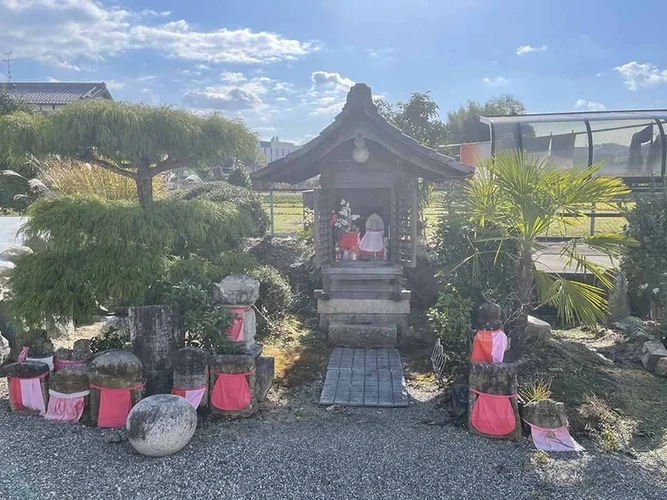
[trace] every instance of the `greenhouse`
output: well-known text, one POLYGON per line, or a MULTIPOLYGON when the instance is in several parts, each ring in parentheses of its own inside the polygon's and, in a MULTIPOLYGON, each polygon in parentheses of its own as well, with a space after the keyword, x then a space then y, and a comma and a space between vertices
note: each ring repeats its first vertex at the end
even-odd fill
MULTIPOLYGON (((481 117, 481 121, 489 125, 491 138, 490 147, 485 147, 487 154, 510 149, 521 150, 547 158, 554 167, 589 166, 603 161, 600 174, 621 176, 635 183, 657 178, 664 178, 667 152, 665 134, 667 110, 640 110, 533 114, 513 116, 481 117)), ((478 159, 485 154, 477 154, 478 159)))

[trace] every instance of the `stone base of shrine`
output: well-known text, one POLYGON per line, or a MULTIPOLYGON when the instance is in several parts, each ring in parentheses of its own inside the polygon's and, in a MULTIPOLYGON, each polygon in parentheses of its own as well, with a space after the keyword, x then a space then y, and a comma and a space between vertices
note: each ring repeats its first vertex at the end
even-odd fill
POLYGON ((323 299, 319 298, 318 303, 318 309, 320 330, 328 334, 329 341, 333 346, 348 347, 395 347, 399 336, 406 334, 408 328, 410 308, 410 300, 337 298, 323 299))

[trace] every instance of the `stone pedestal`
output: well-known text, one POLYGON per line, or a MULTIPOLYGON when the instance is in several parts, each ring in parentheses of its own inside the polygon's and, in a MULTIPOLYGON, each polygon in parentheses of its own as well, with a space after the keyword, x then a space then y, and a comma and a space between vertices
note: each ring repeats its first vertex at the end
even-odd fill
POLYGON ((242 332, 238 341, 243 342, 248 353, 254 348, 257 322, 255 312, 252 306, 258 300, 259 296, 260 282, 254 279, 244 275, 233 275, 227 277, 215 285, 214 294, 215 301, 222 307, 226 308, 230 311, 237 321, 242 321, 242 332))
MULTIPOLYGON (((45 412, 48 405, 49 393, 48 395, 49 382, 48 375, 50 370, 49 365, 40 362, 30 361, 23 361, 10 364, 5 366, 0 369, 0 376, 12 379, 35 379, 39 377, 39 382, 43 399, 45 412)), ((11 383, 10 385, 10 391, 9 406, 12 411, 17 411, 22 410, 14 405, 14 401, 11 395, 11 383)))
POLYGON ((177 315, 172 306, 156 305, 156 306, 129 307, 129 328, 133 351, 142 362, 145 372, 147 394, 170 393, 172 386, 172 354, 184 346, 184 333, 180 326, 177 315))
POLYGON ((143 383, 143 366, 139 358, 130 352, 119 350, 109 350, 99 354, 91 361, 89 368, 91 423, 97 426, 99 414, 101 390, 98 388, 122 389, 133 388, 130 392, 131 406, 133 406, 144 397, 144 387, 139 385, 143 383))
POLYGON ((209 392, 209 354, 207 350, 190 347, 185 347, 174 353, 172 358, 173 370, 173 387, 184 390, 191 390, 206 386, 204 394, 198 407, 203 407, 208 404, 209 392))
POLYGON ((410 302, 408 293, 404 300, 357 298, 318 298, 319 329, 327 333, 330 342, 333 346, 346 347, 395 347, 398 341, 398 336, 406 334, 409 327, 410 302))
POLYGON ((211 392, 211 411, 215 414, 239 417, 245 417, 253 415, 258 409, 258 393, 256 389, 257 383, 257 379, 256 362, 254 357, 249 355, 226 355, 212 355, 210 358, 210 381, 209 385, 211 392), (245 408, 241 409, 229 410, 216 407, 213 401, 213 393, 220 374, 244 374, 246 380, 250 389, 251 396, 249 404, 245 408))
POLYGON ((568 422, 565 405, 561 402, 557 402, 549 399, 531 402, 523 406, 523 416, 526 421, 536 426, 546 429, 555 429, 568 426, 568 422))
POLYGON ((496 439, 520 440, 522 436, 522 428, 518 408, 517 393, 518 389, 517 378, 517 368, 516 364, 502 363, 495 364, 489 363, 477 363, 473 362, 470 369, 469 384, 469 413, 468 422, 470 431, 475 434, 496 439), (492 398, 498 396, 515 395, 509 400, 514 418, 514 428, 506 434, 500 435, 488 434, 477 429, 472 422, 474 409, 479 397, 477 392, 488 395, 492 398))

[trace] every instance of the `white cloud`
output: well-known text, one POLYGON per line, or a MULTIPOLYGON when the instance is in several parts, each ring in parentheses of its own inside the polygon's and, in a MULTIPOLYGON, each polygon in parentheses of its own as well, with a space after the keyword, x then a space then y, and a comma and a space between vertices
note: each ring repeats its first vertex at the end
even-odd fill
POLYGON ((493 78, 487 77, 483 77, 483 82, 489 86, 494 87, 502 87, 510 85, 510 81, 506 78, 502 76, 498 76, 493 78))
POLYGON ((261 112, 265 114, 274 112, 272 105, 283 94, 289 92, 290 84, 262 76, 250 78, 239 72, 223 72, 220 76, 221 84, 206 87, 202 89, 191 89, 185 92, 183 99, 184 103, 194 108, 214 110, 218 110, 238 115, 248 112, 261 112))
POLYGON ((352 80, 342 76, 338 73, 322 71, 316 71, 311 74, 311 90, 303 96, 303 102, 306 107, 310 108, 310 115, 333 115, 340 111, 344 105, 347 93, 351 87, 356 83, 352 80))
POLYGON ((394 49, 390 47, 385 47, 378 49, 367 49, 367 54, 370 59, 375 61, 387 63, 393 60, 394 53, 394 49))
POLYGON ((662 70, 651 63, 640 63, 633 61, 614 68, 622 77, 627 88, 632 91, 636 91, 640 88, 645 88, 652 87, 667 83, 667 70, 662 70))
POLYGON ((576 109, 581 109, 591 111, 602 111, 606 110, 606 106, 601 103, 593 101, 589 101, 582 99, 580 99, 575 102, 574 107, 576 109))
POLYGON ((311 91, 316 92, 338 92, 342 91, 347 92, 355 82, 350 79, 342 77, 339 73, 333 73, 322 71, 316 71, 311 74, 311 91))
POLYGON ((120 82, 115 80, 106 80, 106 85, 109 90, 121 90, 124 88, 125 84, 124 82, 120 82))
POLYGON ((132 50, 151 49, 168 57, 205 63, 230 63, 259 64, 299 58, 317 49, 315 43, 286 38, 274 32, 254 32, 248 29, 223 29, 211 31, 199 30, 183 20, 164 22, 168 12, 134 11, 126 8, 106 6, 97 0, 0 0, 0 47, 12 47, 16 58, 34 59, 56 67, 79 70, 82 62, 99 62, 132 50))
POLYGON ((530 45, 522 45, 516 50, 516 54, 520 56, 526 55, 532 52, 542 52, 547 51, 548 47, 547 45, 543 45, 539 47, 532 46, 530 45))

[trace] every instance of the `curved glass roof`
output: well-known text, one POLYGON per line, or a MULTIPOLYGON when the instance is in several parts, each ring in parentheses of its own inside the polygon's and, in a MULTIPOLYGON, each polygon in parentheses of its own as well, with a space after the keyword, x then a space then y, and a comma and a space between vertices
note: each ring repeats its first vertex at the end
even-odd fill
POLYGON ((665 177, 667 158, 667 138, 664 133, 667 128, 667 109, 530 114, 511 116, 496 116, 480 117, 481 121, 489 125, 491 134, 491 154, 501 150, 519 149, 547 158, 554 168, 564 168, 602 163, 600 174, 636 178, 665 177))

